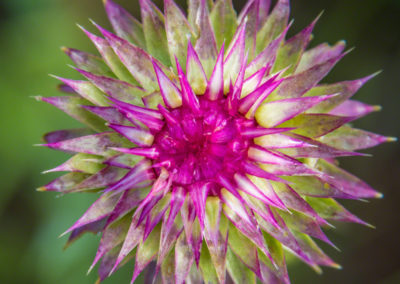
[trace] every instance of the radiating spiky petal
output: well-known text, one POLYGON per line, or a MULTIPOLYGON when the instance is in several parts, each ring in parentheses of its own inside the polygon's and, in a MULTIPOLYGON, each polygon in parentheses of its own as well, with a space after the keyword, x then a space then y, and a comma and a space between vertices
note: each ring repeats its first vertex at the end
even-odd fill
POLYGON ((178 6, 174 2, 173 0, 164 0, 164 10, 168 43, 168 47, 171 57, 171 61, 174 62, 175 55, 178 59, 178 60, 182 67, 186 61, 186 50, 188 43, 194 35, 187 20, 185 16, 178 6))
POLYGON ((151 57, 143 50, 131 44, 124 39, 120 38, 99 26, 97 26, 109 43, 115 52, 133 76, 145 89, 152 90, 156 88, 154 84, 156 78, 153 69, 151 57))
POLYGON ((198 54, 204 69, 208 78, 211 74, 212 69, 213 71, 213 66, 217 57, 217 48, 215 36, 211 24, 209 14, 207 6, 206 0, 199 0, 199 5, 198 9, 196 13, 195 24, 199 32, 199 36, 195 45, 195 49, 198 54))
POLYGON ((171 60, 169 54, 167 37, 164 17, 160 10, 151 1, 147 0, 140 0, 141 15, 143 26, 144 34, 146 42, 146 48, 149 53, 166 65, 170 64, 171 60))
POLYGON ((216 39, 217 47, 220 48, 224 42, 227 45, 229 45, 234 35, 237 25, 236 12, 235 12, 232 4, 232 0, 217 0, 211 12, 210 16, 212 24, 216 39))
POLYGON ((142 48, 145 48, 145 41, 144 34, 142 29, 142 25, 132 16, 124 9, 111 0, 104 0, 106 12, 111 23, 118 36, 119 36, 125 39, 142 48))
POLYGON ((157 77, 158 83, 160 87, 160 91, 163 97, 163 99, 167 107, 174 108, 181 106, 182 104, 182 96, 180 91, 176 85, 172 82, 170 80, 155 62, 153 62, 155 72, 157 77))

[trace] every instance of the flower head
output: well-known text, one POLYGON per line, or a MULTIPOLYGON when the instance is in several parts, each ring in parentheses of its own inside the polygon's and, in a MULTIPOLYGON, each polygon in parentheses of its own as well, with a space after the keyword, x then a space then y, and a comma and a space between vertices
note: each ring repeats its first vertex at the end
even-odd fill
POLYGON ((82 192, 96 192, 100 196, 70 229, 69 244, 85 232, 101 232, 100 244, 92 267, 100 261, 99 276, 103 280, 130 259, 136 258, 132 282, 151 261, 156 263, 155 277, 160 277, 164 283, 203 282, 224 283, 228 276, 236 283, 254 283, 256 277, 264 283, 289 283, 283 250, 288 250, 318 271, 320 266, 339 266, 320 250, 312 238, 319 239, 333 246, 321 229, 332 220, 366 224, 343 208, 334 198, 361 199, 381 196, 361 180, 338 167, 335 159, 342 156, 363 155, 354 151, 374 146, 393 139, 350 127, 348 123, 378 109, 349 98, 374 75, 356 80, 329 84, 319 83, 344 55, 344 41, 334 45, 322 44, 306 51, 316 20, 292 38, 286 39, 289 14, 289 0, 282 0, 269 12, 270 0, 250 0, 237 17, 230 0, 190 0, 187 17, 172 0, 164 0, 164 14, 149 0, 140 0, 141 23, 111 0, 105 0, 105 7, 116 35, 95 24, 102 36, 97 36, 82 28, 99 52, 101 57, 69 48, 64 48, 86 80, 57 79, 62 81, 61 89, 70 96, 38 98, 55 106, 85 124, 87 128, 57 131, 45 134, 46 146, 75 154, 68 161, 52 170, 69 172, 39 189, 63 193, 82 192))

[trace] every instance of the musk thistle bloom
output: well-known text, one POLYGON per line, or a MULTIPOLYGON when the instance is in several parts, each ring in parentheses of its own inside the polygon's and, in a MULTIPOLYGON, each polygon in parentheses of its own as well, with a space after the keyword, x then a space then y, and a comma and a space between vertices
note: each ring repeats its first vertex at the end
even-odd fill
POLYGON ((313 238, 332 244, 321 229, 332 221, 365 223, 342 207, 334 198, 356 199, 381 197, 378 193, 361 180, 338 167, 336 157, 362 155, 354 151, 374 146, 393 139, 350 127, 350 122, 378 109, 349 98, 374 75, 355 80, 329 84, 319 83, 345 54, 342 40, 333 46, 324 43, 306 51, 316 20, 296 35, 288 39, 289 0, 280 0, 269 13, 270 0, 250 0, 237 17, 231 0, 188 0, 188 16, 171 0, 164 0, 164 14, 149 0, 140 0, 141 23, 111 0, 105 0, 105 7, 116 35, 94 23, 101 37, 81 28, 98 49, 100 56, 68 48, 64 49, 86 80, 57 79, 62 80, 61 88, 68 96, 37 98, 57 107, 87 126, 81 129, 55 131, 45 135, 45 146, 75 154, 68 161, 52 170, 69 172, 39 189, 61 193, 94 192, 100 196, 66 233, 70 233, 68 244, 86 232, 102 233, 100 243, 92 267, 100 261, 99 276, 101 282, 130 259, 135 258, 132 283, 149 263, 155 263, 154 279, 167 283, 224 283, 228 278, 237 283, 255 283, 257 278, 264 283, 289 283, 284 251, 289 251, 318 271, 321 266, 340 267, 316 245, 313 238))

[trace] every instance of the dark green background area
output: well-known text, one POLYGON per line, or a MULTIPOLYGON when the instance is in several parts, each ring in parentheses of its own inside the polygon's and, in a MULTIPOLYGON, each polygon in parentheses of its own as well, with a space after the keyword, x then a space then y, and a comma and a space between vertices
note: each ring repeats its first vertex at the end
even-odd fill
MULTIPOLYGON (((86 277, 86 272, 94 256, 100 236, 86 235, 67 250, 62 250, 66 238, 57 237, 75 221, 97 196, 80 194, 59 197, 53 193, 38 193, 34 189, 52 180, 57 174, 40 175, 41 171, 54 167, 66 159, 68 155, 32 145, 41 142, 42 133, 58 129, 78 127, 78 123, 53 107, 29 98, 34 95, 52 96, 57 95, 56 86, 58 82, 46 75, 50 73, 71 78, 80 78, 67 64, 72 63, 60 50, 61 45, 95 52, 94 48, 74 23, 79 23, 95 31, 89 22, 88 17, 109 29, 101 0, 1 0, 0 8, 0 179, 0 283, 39 283, 47 284, 60 283, 95 283, 96 271, 86 277)), ((349 47, 357 47, 340 62, 324 81, 329 82, 359 78, 381 69, 385 71, 370 82, 357 93, 355 98, 371 104, 381 105, 384 109, 354 123, 358 127, 386 135, 400 137, 400 116, 400 0, 395 0, 292 0, 292 16, 295 20, 292 34, 300 30, 315 18, 321 10, 326 10, 315 29, 312 46, 325 41, 332 44, 341 39, 346 39, 349 47)), ((289 272, 293 283, 400 283, 400 193, 400 143, 391 143, 369 150, 373 157, 344 158, 341 162, 342 166, 359 176, 385 195, 385 199, 366 202, 342 202, 351 210, 366 221, 376 226, 376 230, 352 224, 335 224, 338 230, 331 230, 326 233, 343 252, 339 252, 322 244, 327 253, 343 266, 343 270, 324 269, 324 275, 317 275, 307 266, 295 261, 290 262, 289 272)), ((129 283, 134 263, 129 264, 104 283, 129 283)), ((137 0, 117 0, 136 16, 140 15, 137 0)), ((239 1, 235 1, 237 10, 244 4, 239 1)))

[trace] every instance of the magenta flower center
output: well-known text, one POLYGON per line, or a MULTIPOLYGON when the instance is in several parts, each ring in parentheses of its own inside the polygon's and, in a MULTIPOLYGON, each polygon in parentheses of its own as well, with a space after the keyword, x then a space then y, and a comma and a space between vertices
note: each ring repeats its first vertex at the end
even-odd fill
POLYGON ((155 159, 155 163, 159 163, 175 174, 174 182, 178 184, 187 185, 193 184, 200 181, 214 182, 217 175, 222 174, 230 178, 238 171, 243 161, 247 159, 247 154, 249 146, 253 143, 252 140, 241 135, 241 129, 256 125, 253 120, 248 120, 240 115, 233 116, 229 114, 226 104, 226 99, 222 99, 215 101, 211 101, 202 96, 198 96, 200 107, 200 111, 196 113, 184 106, 172 110, 166 117, 167 122, 164 126, 155 136, 154 146, 159 154, 155 159))

